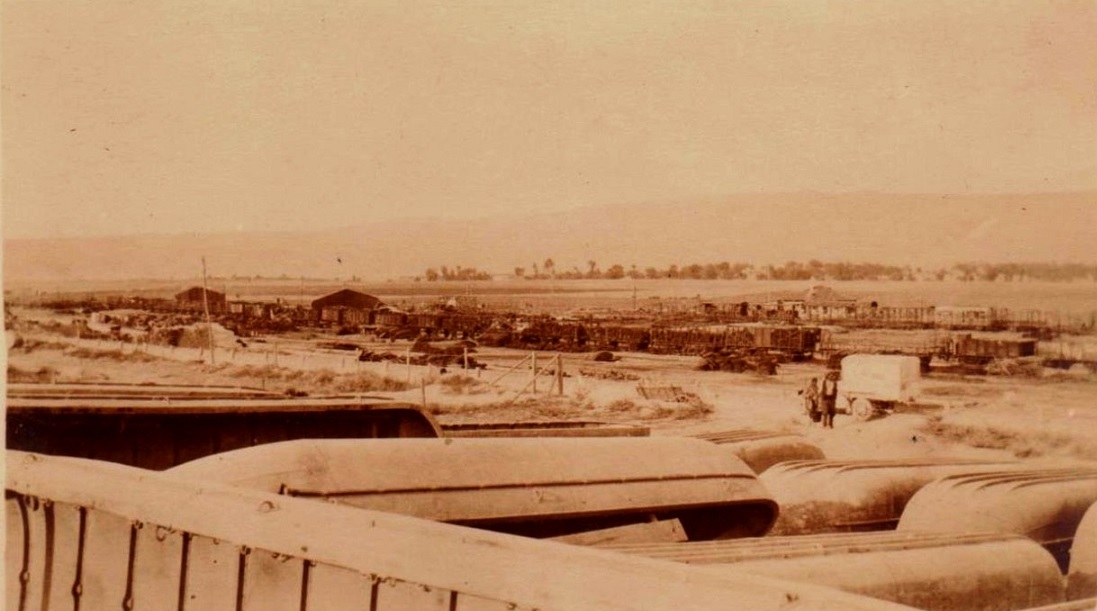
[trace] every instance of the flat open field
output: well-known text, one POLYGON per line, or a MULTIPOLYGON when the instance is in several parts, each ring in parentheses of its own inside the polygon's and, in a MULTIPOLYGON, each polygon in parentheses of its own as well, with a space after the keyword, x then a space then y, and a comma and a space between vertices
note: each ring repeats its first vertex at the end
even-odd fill
MULTIPOLYGON (((217 279, 209 283, 211 289, 225 292, 229 299, 268 301, 279 299, 292 303, 305 303, 341 288, 351 288, 375 295, 391 303, 413 303, 436 300, 439 296, 469 295, 488 305, 555 313, 580 308, 604 308, 629 309, 648 306, 651 300, 696 300, 722 302, 755 301, 801 295, 814 285, 825 284, 844 296, 891 306, 935 305, 991 306, 1015 309, 1034 309, 1079 315, 1097 312, 1097 282, 993 282, 927 281, 855 281, 833 282, 803 281, 632 279, 613 280, 535 280, 513 279, 474 282, 438 281, 345 282, 325 280, 217 279)), ((112 294, 169 297, 186 287, 202 284, 199 279, 115 282, 88 282, 68 285, 30 284, 5 287, 16 297, 30 297, 62 293, 79 296, 112 294)))
MULTIPOLYGON (((519 364, 531 353, 505 349, 478 349, 471 355, 487 368, 469 372, 399 364, 358 362, 355 353, 324 348, 333 336, 271 337, 242 346, 230 340, 221 344, 211 364, 208 352, 193 349, 66 338, 24 324, 22 345, 9 350, 8 380, 77 381, 237 385, 308 393, 363 392, 386 395, 423 405, 442 422, 477 421, 583 420, 644 425, 657 435, 693 434, 725 429, 748 428, 800 432, 818 443, 830 457, 970 456, 975 457, 1012 457, 1046 461, 1097 461, 1097 377, 1085 371, 1059 372, 1044 369, 1041 375, 1024 377, 964 376, 934 373, 925 379, 919 404, 865 423, 839 414, 834 430, 819 429, 805 418, 797 392, 810 377, 822 377, 823 365, 810 363, 782 365, 776 376, 695 371, 695 358, 619 352, 617 362, 595 362, 586 354, 562 354, 564 395, 550 394, 551 376, 543 375, 532 392, 529 363, 519 364), (696 398, 683 403, 643 399, 637 386, 678 387, 696 398)), ((409 341, 373 342, 363 336, 341 336, 339 340, 355 342, 372 351, 407 355, 409 341)), ((553 368, 556 353, 537 354, 539 368, 553 368)), ((26 311, 22 319, 64 316, 26 311)))

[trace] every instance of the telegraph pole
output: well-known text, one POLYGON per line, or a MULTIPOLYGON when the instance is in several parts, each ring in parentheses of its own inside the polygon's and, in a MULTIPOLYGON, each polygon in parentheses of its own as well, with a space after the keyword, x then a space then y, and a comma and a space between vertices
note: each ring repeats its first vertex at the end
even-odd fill
POLYGON ((203 303, 205 316, 207 327, 208 342, 210 353, 211 365, 215 364, 214 341, 208 299, 207 277, 206 270, 206 264, 204 256, 202 258, 203 290, 203 303))

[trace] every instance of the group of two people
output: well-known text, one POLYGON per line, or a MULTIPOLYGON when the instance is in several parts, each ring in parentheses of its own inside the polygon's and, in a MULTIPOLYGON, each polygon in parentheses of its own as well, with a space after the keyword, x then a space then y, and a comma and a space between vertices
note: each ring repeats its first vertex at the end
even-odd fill
POLYGON ((821 388, 817 378, 812 378, 805 389, 800 393, 804 395, 805 409, 813 422, 821 422, 822 427, 833 428, 833 422, 836 411, 837 389, 837 372, 828 372, 825 377, 821 388))

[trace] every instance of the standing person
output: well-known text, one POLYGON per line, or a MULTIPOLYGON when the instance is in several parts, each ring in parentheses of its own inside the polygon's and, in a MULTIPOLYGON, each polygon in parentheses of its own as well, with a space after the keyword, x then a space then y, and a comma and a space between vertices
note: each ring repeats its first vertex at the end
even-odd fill
POLYGON ((821 416, 819 406, 819 391, 817 378, 813 377, 807 385, 799 392, 804 398, 805 410, 809 416, 812 422, 819 422, 821 416))
POLYGON ((825 376, 821 391, 822 410, 823 414, 822 416, 823 426, 827 428, 833 428, 833 422, 836 411, 837 391, 837 382, 838 376, 837 372, 828 372, 825 376))

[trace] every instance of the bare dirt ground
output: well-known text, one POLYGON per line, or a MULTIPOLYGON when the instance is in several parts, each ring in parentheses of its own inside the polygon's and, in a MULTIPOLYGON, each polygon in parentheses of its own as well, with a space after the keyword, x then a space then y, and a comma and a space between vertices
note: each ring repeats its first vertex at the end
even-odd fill
MULTIPOLYGON (((1086 371, 1058 372, 1046 369, 1037 376, 965 376, 933 373, 924 380, 921 401, 888 416, 861 423, 839 414, 834 429, 823 429, 808 422, 796 391, 811 377, 822 377, 821 363, 782 364, 776 376, 695 371, 696 358, 619 352, 617 362, 594 362, 588 354, 562 354, 564 394, 554 392, 551 372, 544 371, 533 388, 528 352, 483 347, 471 355, 487 367, 479 370, 448 369, 392 363, 359 363, 353 353, 321 348, 322 338, 270 338, 244 346, 222 339, 212 364, 207 351, 78 339, 32 327, 21 331, 21 345, 8 350, 8 381, 161 383, 245 386, 311 394, 364 393, 389 396, 425 406, 441 422, 498 422, 576 420, 643 425, 655 435, 688 435, 727 429, 747 428, 795 432, 809 437, 831 458, 895 458, 933 455, 996 459, 1014 457, 1037 461, 1097 463, 1097 376, 1086 371), (678 388, 690 398, 685 402, 645 399, 636 388, 678 388)), ((407 355, 410 342, 368 343, 365 338, 353 337, 354 341, 376 351, 407 355)), ((554 370, 556 353, 538 353, 538 369, 554 370)))

